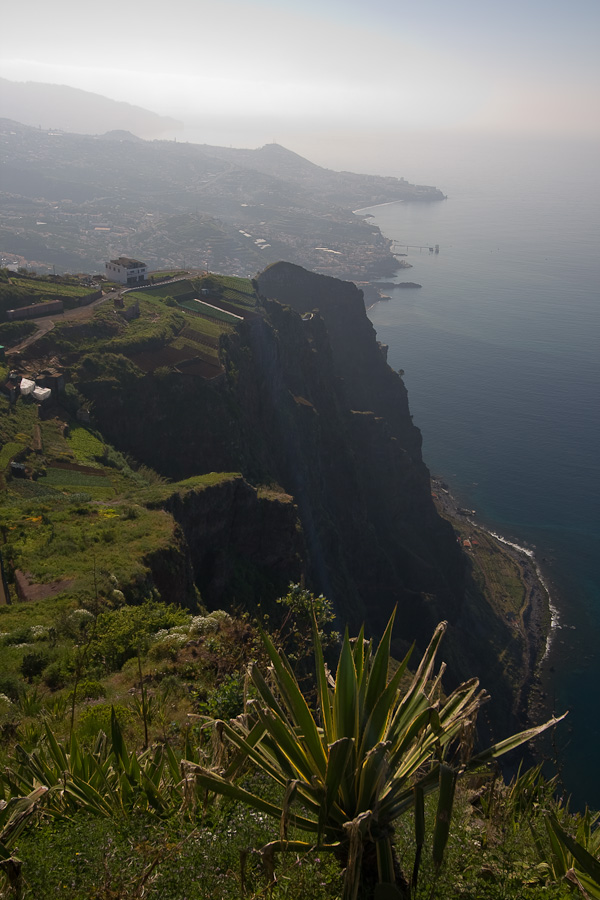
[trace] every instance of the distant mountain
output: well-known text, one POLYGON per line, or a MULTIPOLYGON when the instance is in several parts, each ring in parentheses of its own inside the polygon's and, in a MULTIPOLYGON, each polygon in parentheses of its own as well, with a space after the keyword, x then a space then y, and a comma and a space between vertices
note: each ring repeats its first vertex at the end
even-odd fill
POLYGON ((126 131, 143 138, 155 138, 183 127, 181 123, 169 117, 164 117, 138 106, 112 100, 104 96, 67 86, 32 82, 14 82, 0 77, 0 117, 12 119, 31 126, 83 134, 101 134, 108 131, 126 131))

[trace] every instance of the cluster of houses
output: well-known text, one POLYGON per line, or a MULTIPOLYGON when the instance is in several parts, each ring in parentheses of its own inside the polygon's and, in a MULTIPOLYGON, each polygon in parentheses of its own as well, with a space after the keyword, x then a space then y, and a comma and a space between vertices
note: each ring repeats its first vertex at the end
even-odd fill
POLYGON ((58 398, 58 394, 64 390, 64 374, 58 369, 45 369, 41 372, 29 378, 14 371, 10 372, 5 383, 0 384, 0 389, 9 399, 11 405, 15 404, 19 396, 30 396, 40 404, 47 404, 58 398))

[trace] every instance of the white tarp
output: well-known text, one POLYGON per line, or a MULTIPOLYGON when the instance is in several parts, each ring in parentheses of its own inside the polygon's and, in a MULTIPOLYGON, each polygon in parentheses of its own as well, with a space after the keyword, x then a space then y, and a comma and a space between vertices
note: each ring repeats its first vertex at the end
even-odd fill
POLYGON ((50 388, 35 387, 32 392, 32 396, 39 401, 43 401, 50 397, 52 392, 50 388))
POLYGON ((20 390, 21 394, 26 396, 32 393, 35 387, 35 382, 26 378, 22 378, 20 384, 20 390))

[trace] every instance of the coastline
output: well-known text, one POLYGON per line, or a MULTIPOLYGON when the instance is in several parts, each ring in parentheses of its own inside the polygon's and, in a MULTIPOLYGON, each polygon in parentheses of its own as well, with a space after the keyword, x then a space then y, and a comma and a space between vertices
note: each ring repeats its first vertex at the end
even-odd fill
POLYGON ((548 586, 536 561, 533 551, 505 538, 496 532, 474 520, 475 510, 467 510, 462 507, 445 481, 441 477, 431 476, 432 498, 439 513, 450 522, 457 534, 457 538, 471 562, 473 571, 481 567, 481 557, 491 541, 495 550, 515 565, 522 590, 522 597, 517 615, 513 610, 507 612, 493 591, 485 590, 489 601, 496 608, 497 614, 508 620, 521 637, 523 645, 521 678, 515 688, 515 713, 529 722, 538 721, 540 714, 548 711, 547 699, 541 685, 540 672, 542 664, 548 655, 556 629, 559 628, 559 613, 552 599, 548 586))
MULTIPOLYGON (((452 205, 424 210, 418 217, 401 204, 369 210, 386 237, 420 243, 419 236, 430 231, 453 252, 436 263, 410 249, 416 280, 424 283, 424 291, 405 305, 397 290, 387 307, 375 303, 368 313, 380 342, 389 345, 388 358, 393 369, 406 369, 411 410, 425 437, 423 455, 434 473, 445 475, 461 506, 474 506, 479 514, 467 517, 498 536, 494 539, 508 552, 511 542, 521 546, 550 594, 539 601, 549 609, 529 706, 533 720, 570 710, 568 721, 547 738, 543 750, 579 808, 600 808, 600 784, 590 781, 586 763, 600 741, 600 723, 589 711, 600 708, 600 611, 597 452, 598 357, 591 346, 600 308, 593 301, 597 260, 585 244, 594 215, 585 168, 567 191, 548 169, 537 181, 525 178, 515 159, 494 181, 472 180, 469 167, 450 160, 445 168, 447 193, 452 185, 452 205), (501 245, 511 263, 513 293, 505 288, 496 251, 501 245), (516 197, 537 229, 521 228, 522 220, 513 216, 516 197), (572 209, 570 250, 565 253, 563 215, 572 209), (579 288, 566 303, 575 278, 579 288), (533 279, 538 263, 545 276, 533 279), (554 390, 553 374, 558 372, 559 390, 554 390)), ((493 172, 493 153, 476 175, 493 172)))
MULTIPOLYGON (((513 678, 514 692, 513 712, 522 722, 533 723, 549 711, 548 697, 542 685, 542 668, 549 655, 559 624, 559 612, 533 551, 507 538, 475 519, 476 510, 464 510, 443 478, 431 476, 432 495, 439 514, 449 520, 457 535, 457 539, 471 564, 471 572, 493 609, 496 616, 512 630, 514 637, 512 657, 519 657, 513 678), (507 564, 502 560, 509 560, 512 568, 507 564)), ((396 283, 384 282, 374 286, 365 296, 365 305, 367 312, 383 300, 391 300, 388 296, 378 294, 377 287, 396 287, 396 283)), ((358 215, 371 215, 370 210, 397 205, 400 201, 391 201, 353 211, 358 215)))

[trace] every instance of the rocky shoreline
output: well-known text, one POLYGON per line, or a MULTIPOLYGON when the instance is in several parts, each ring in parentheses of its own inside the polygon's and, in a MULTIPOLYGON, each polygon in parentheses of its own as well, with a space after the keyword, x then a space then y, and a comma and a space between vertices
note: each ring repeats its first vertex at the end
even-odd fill
POLYGON ((466 530, 486 541, 493 541, 498 551, 517 565, 519 574, 519 579, 524 589, 524 600, 518 623, 524 645, 522 678, 516 694, 515 714, 526 723, 539 721, 541 716, 548 715, 547 700, 540 685, 539 672, 540 665, 546 655, 553 626, 553 608, 549 591, 542 578, 532 552, 499 536, 474 520, 476 510, 465 509, 452 494, 449 487, 442 479, 431 477, 432 491, 438 512, 451 522, 467 553, 473 554, 477 552, 477 540, 462 539, 466 530))

